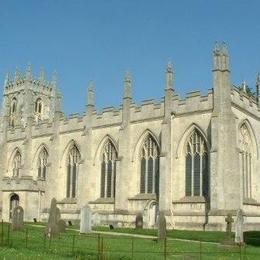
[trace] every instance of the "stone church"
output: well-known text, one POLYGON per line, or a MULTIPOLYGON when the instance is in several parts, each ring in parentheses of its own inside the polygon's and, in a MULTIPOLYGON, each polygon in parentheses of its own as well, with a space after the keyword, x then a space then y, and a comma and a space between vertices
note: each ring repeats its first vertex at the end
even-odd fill
POLYGON ((61 107, 61 95, 56 85, 56 75, 48 83, 42 71, 37 78, 32 75, 30 65, 23 74, 17 71, 13 78, 5 77, 0 133, 0 172, 1 176, 0 197, 1 213, 3 221, 10 221, 13 208, 18 204, 24 208, 25 220, 31 221, 35 218, 46 222, 51 199, 55 196, 63 219, 75 222, 79 221, 81 207, 88 204, 93 211, 93 222, 98 225, 111 224, 122 226, 134 226, 136 215, 142 213, 145 227, 155 227, 158 211, 164 211, 169 229, 225 230, 225 218, 229 212, 235 217, 238 209, 243 209, 246 230, 260 228, 260 162, 259 157, 260 147, 260 101, 258 97, 260 85, 260 75, 256 83, 257 95, 253 97, 247 94, 245 83, 241 89, 231 83, 228 52, 225 45, 217 44, 213 52, 213 86, 205 97, 198 91, 188 93, 184 100, 174 90, 174 72, 170 63, 167 67, 164 96, 160 101, 145 100, 139 106, 132 101, 132 84, 130 75, 126 74, 124 81, 124 93, 121 107, 107 107, 100 111, 95 110, 93 82, 88 86, 86 110, 82 115, 76 114, 65 116, 61 107))

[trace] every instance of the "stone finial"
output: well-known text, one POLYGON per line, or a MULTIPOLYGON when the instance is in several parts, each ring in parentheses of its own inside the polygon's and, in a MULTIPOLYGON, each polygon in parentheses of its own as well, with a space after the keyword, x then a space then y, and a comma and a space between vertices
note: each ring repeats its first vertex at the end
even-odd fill
POLYGON ((260 72, 258 72, 256 81, 258 86, 260 87, 260 72))
POLYGON ((242 85, 242 89, 244 93, 247 93, 247 87, 246 82, 247 81, 243 80, 242 85))
POLYGON ((221 43, 216 42, 214 48, 213 53, 213 57, 214 61, 213 70, 216 70, 229 71, 229 57, 227 44, 225 42, 221 43))
POLYGON ((173 89, 173 66, 170 60, 167 65, 166 72, 166 89, 173 89))
POLYGON ((90 81, 88 85, 87 98, 87 105, 90 106, 94 106, 95 101, 94 98, 94 93, 95 95, 94 90, 94 85, 93 81, 90 81))
POLYGON ((4 87, 6 87, 8 85, 9 81, 9 73, 6 73, 4 81, 4 87))
POLYGON ((32 64, 28 63, 26 68, 25 77, 26 80, 32 80, 32 72, 31 65, 32 64))
POLYGON ((226 56, 228 56, 228 47, 226 43, 224 41, 222 44, 222 54, 226 56))
POLYGON ((124 98, 131 98, 131 97, 132 81, 131 76, 129 71, 126 71, 124 79, 124 98))
POLYGON ((40 83, 43 84, 45 84, 45 72, 43 67, 41 67, 39 75, 39 79, 38 77, 40 83))
POLYGON ((59 89, 56 89, 56 94, 55 101, 54 105, 55 103, 55 113, 59 113, 62 112, 62 97, 61 93, 59 89))
POLYGON ((57 85, 57 73, 55 69, 52 74, 51 83, 51 85, 54 89, 57 85))
POLYGON ((20 78, 20 72, 17 66, 16 65, 14 77, 14 81, 18 81, 20 78))
POLYGON ((260 71, 257 75, 256 84, 256 90, 257 98, 256 96, 257 99, 257 103, 259 108, 260 106, 260 71))
POLYGON ((221 51, 221 47, 219 43, 217 42, 215 42, 214 47, 214 52, 213 50, 214 55, 220 55, 221 51))

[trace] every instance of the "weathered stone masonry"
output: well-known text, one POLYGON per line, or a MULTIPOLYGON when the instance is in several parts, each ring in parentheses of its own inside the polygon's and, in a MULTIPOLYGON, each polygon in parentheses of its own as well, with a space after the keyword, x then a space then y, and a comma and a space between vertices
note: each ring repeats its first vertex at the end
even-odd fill
MULTIPOLYGON (((96 224, 105 224, 112 223, 128 226, 134 225, 136 214, 143 213, 145 226, 154 227, 159 210, 164 211, 168 227, 192 229, 225 230, 225 216, 229 213, 235 215, 238 209, 242 209, 245 215, 246 229, 260 228, 260 167, 259 163, 260 123, 259 100, 248 96, 245 90, 240 90, 231 83, 228 52, 225 45, 217 45, 213 52, 213 88, 203 97, 197 90, 188 94, 185 99, 181 99, 174 89, 174 72, 170 63, 166 68, 165 96, 158 103, 153 100, 146 100, 139 106, 133 103, 131 77, 127 74, 124 80, 124 93, 122 106, 118 108, 108 107, 99 112, 95 108, 93 82, 89 83, 86 110, 83 115, 75 114, 65 117, 61 107, 61 95, 58 90, 55 73, 48 83, 42 71, 37 79, 33 77, 29 65, 24 75, 16 71, 13 79, 6 77, 4 84, 4 92, 1 119, 0 146, 1 152, 0 163, 1 185, 0 201, 2 217, 5 221, 9 221, 13 207, 18 204, 23 207, 25 220, 39 219, 46 220, 51 199, 55 197, 64 219, 78 221, 80 216, 80 208, 86 204, 91 207, 96 224)), ((259 93, 260 77, 257 77, 257 93, 259 93)))

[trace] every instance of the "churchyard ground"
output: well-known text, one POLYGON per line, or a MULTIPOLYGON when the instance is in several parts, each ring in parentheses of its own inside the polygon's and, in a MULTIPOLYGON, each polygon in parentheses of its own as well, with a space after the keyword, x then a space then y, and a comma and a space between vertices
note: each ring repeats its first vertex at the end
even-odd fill
MULTIPOLYGON (((118 228, 111 230, 105 227, 98 227, 94 228, 95 232, 88 235, 79 235, 78 226, 68 227, 65 233, 54 239, 48 239, 44 234, 45 226, 42 224, 26 223, 23 231, 12 231, 10 225, 6 223, 0 227, 0 258, 3 259, 116 259, 130 259, 146 259, 150 260, 163 259, 260 259, 260 247, 254 246, 249 244, 243 247, 222 245, 218 242, 225 240, 225 232, 219 232, 180 231, 175 230, 167 231, 167 241, 157 242, 156 239, 144 237, 131 237, 131 233, 153 236, 157 234, 155 230, 151 230, 142 229, 138 230, 129 228, 118 228), (124 236, 117 233, 126 233, 130 235, 124 236), (118 235, 107 234, 111 231, 118 235)), ((253 233, 250 240, 259 244, 259 233, 253 233)))

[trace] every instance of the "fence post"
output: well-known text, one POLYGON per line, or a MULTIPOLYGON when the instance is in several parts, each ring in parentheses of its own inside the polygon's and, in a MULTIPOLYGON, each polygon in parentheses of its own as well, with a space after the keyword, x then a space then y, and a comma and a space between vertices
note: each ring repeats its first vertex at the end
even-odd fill
POLYGON ((9 247, 9 243, 10 231, 10 224, 8 224, 7 235, 7 244, 9 247))
POLYGON ((100 234, 98 234, 98 241, 97 245, 98 253, 98 259, 100 259, 100 234))
POLYGON ((132 260, 134 259, 134 237, 132 237, 132 243, 131 250, 131 254, 132 260))
POLYGON ((28 241, 28 228, 26 228, 26 232, 25 237, 26 235, 25 240, 25 246, 27 249, 28 241))
POLYGON ((101 237, 101 260, 103 260, 103 237, 101 237))
POLYGON ((49 242, 49 250, 51 248, 51 244, 52 236, 50 233, 49 242))
POLYGON ((202 244, 200 239, 199 244, 200 248, 199 257, 200 260, 202 259, 202 244))
POLYGON ((72 254, 74 254, 75 240, 75 235, 73 235, 72 248, 72 254))
POLYGON ((1 235, 1 245, 3 245, 3 241, 4 231, 3 219, 2 218, 2 222, 1 235))
POLYGON ((165 238, 164 241, 164 260, 168 259, 167 258, 167 238, 165 238))
POLYGON ((47 235, 44 231, 43 234, 43 245, 44 251, 46 248, 46 237, 47 235))

